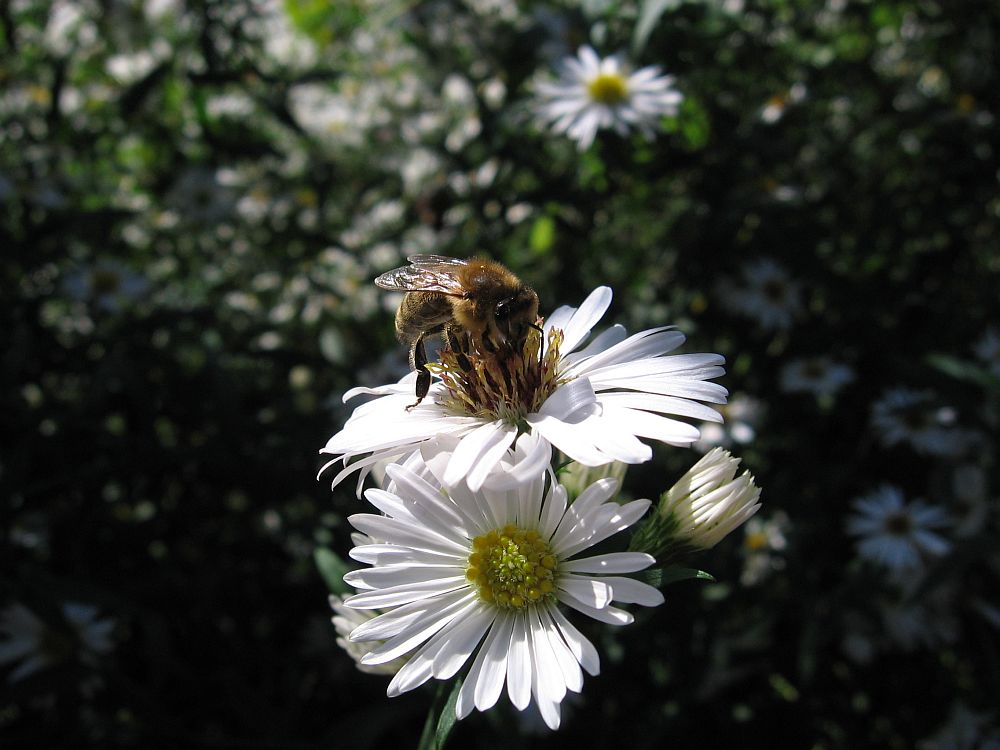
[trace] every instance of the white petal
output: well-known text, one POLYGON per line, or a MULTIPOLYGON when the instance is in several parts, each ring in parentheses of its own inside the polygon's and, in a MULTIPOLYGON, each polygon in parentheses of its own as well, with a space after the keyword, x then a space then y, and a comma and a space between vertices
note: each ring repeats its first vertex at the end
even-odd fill
POLYGON ((532 678, 532 666, 527 627, 524 612, 514 614, 509 651, 507 658, 507 687, 508 695, 513 705, 519 710, 524 710, 530 702, 532 678))
POLYGON ((411 565, 430 565, 463 564, 467 559, 467 554, 445 554, 413 549, 408 547, 388 544, 362 544, 352 548, 349 553, 350 558, 359 562, 371 565, 389 565, 405 563, 411 565))
POLYGON ((492 693, 492 701, 480 709, 485 710, 494 705, 502 689, 505 670, 497 669, 499 665, 495 662, 491 663, 492 672, 486 669, 488 655, 499 637, 505 648, 509 641, 509 625, 511 619, 509 615, 500 614, 493 622, 465 678, 456 702, 456 716, 461 719, 468 715, 476 704, 475 698, 477 690, 483 689, 486 701, 492 693), (491 682, 491 676, 495 679, 491 682))
POLYGON ((478 491, 489 474, 505 454, 517 435, 517 427, 500 422, 495 422, 483 426, 463 438, 448 467, 445 478, 446 483, 451 486, 464 479, 469 489, 474 492, 478 491), (467 452, 466 445, 473 441, 475 436, 475 442, 467 452), (471 464, 463 465, 462 462, 469 460, 471 455, 471 464))
POLYGON ((377 590, 360 593, 345 599, 345 605, 354 609, 380 609, 397 606, 451 592, 468 586, 463 574, 447 578, 437 578, 430 581, 402 584, 377 590))
POLYGON ((600 580, 610 585, 613 591, 613 601, 621 603, 632 603, 649 607, 658 606, 664 602, 664 596, 658 589, 645 583, 631 578, 615 576, 607 576, 600 580))
MULTIPOLYGON (((675 349, 685 341, 685 336, 680 332, 665 326, 636 333, 572 368, 568 368, 563 374, 587 375, 592 372, 602 372, 616 365, 627 367, 635 365, 637 361, 657 357, 675 349)), ((712 355, 721 361, 723 359, 717 355, 712 355)))
MULTIPOLYGON (((614 363, 605 366, 597 367, 593 364, 598 357, 584 363, 580 368, 586 370, 585 375, 596 385, 615 378, 640 378, 654 376, 670 376, 692 380, 706 380, 724 375, 724 357, 716 354, 679 354, 667 356, 661 356, 614 363)), ((630 342, 626 341, 618 346, 624 346, 630 342)), ((658 338, 650 337, 655 342, 658 338)))
POLYGON ((600 671, 600 664, 598 652, 591 642, 562 614, 558 607, 552 606, 547 609, 565 643, 579 663, 590 675, 597 676, 600 671))
POLYGON ((569 352, 575 349, 589 334, 594 325, 601 319, 610 305, 612 298, 612 290, 608 287, 602 286, 595 289, 585 300, 563 328, 564 336, 562 347, 563 351, 569 352))
POLYGON ((455 591, 440 597, 415 601, 395 608, 359 624, 351 631, 349 639, 352 642, 367 642, 377 640, 384 641, 403 632, 422 619, 432 616, 442 608, 460 600, 466 593, 462 591, 455 591))
POLYGON ((432 662, 427 659, 410 658, 393 677, 388 686, 386 693, 389 698, 396 697, 423 684, 432 677, 432 662))
POLYGON ((477 602, 476 595, 470 592, 465 597, 435 612, 433 616, 416 622, 404 631, 384 642, 362 657, 360 663, 370 665, 387 663, 407 653, 428 639, 452 620, 477 602))
POLYGON ((569 372, 570 366, 587 358, 603 352, 626 338, 626 329, 618 323, 603 331, 593 338, 584 349, 566 354, 561 357, 563 372, 569 372))
POLYGON ((598 466, 610 463, 613 459, 600 451, 593 443, 591 425, 584 427, 582 423, 572 424, 557 418, 537 415, 531 415, 526 419, 532 429, 540 433, 545 439, 564 453, 568 457, 586 466, 598 466))
POLYGON ((622 506, 612 507, 600 510, 611 511, 610 515, 595 518, 592 528, 578 528, 575 533, 566 539, 565 543, 557 548, 556 552, 562 560, 572 556, 629 527, 642 517, 651 505, 651 500, 641 499, 627 503, 622 506))
POLYGON ((560 576, 557 582, 558 598, 562 601, 570 600, 579 604, 596 609, 603 609, 611 603, 613 596, 612 588, 601 580, 565 574, 560 576))
POLYGON ((630 391, 597 392, 596 397, 598 401, 605 409, 609 407, 635 409, 652 412, 682 416, 707 421, 722 422, 722 417, 718 412, 710 407, 687 399, 642 392, 630 391))
POLYGON ((386 468, 386 473, 396 486, 397 492, 406 515, 428 530, 446 538, 454 538, 460 536, 467 536, 469 529, 469 518, 436 487, 404 467, 397 465, 391 465, 386 468))
POLYGON ((600 574, 609 574, 635 572, 646 568, 655 563, 655 559, 650 554, 635 552, 616 552, 564 562, 560 564, 560 570, 568 572, 600 574))
POLYGON ((603 418, 622 425, 627 425, 634 435, 656 440, 670 445, 685 446, 698 440, 700 436, 700 430, 693 425, 677 420, 634 409, 623 409, 606 406, 604 410, 603 418))
POLYGON ((566 511, 568 498, 566 489, 560 484, 553 484, 545 500, 539 522, 538 530, 544 539, 550 540, 557 528, 566 511))
POLYGON ((562 701, 566 693, 566 685, 563 679, 561 670, 548 638, 547 632, 541 621, 535 608, 531 608, 527 612, 531 648, 535 669, 537 692, 538 697, 546 699, 556 704, 562 701))
POLYGON ((548 607, 540 607, 538 611, 540 620, 549 640, 555 658, 562 673, 567 689, 576 692, 580 692, 583 684, 583 675, 579 663, 563 639, 557 626, 553 621, 548 607))
POLYGON ((533 423, 532 417, 551 418, 557 419, 563 422, 579 422, 597 413, 597 398, 593 388, 587 378, 578 378, 557 388, 542 405, 536 415, 529 415, 528 422, 533 423))
POLYGON ((483 661, 478 680, 475 681, 474 698, 475 706, 481 711, 487 710, 495 704, 502 690, 508 666, 508 657, 515 617, 510 614, 504 614, 494 625, 487 637, 482 649, 483 661))
POLYGON ((356 514, 347 518, 352 526, 363 533, 386 542, 446 554, 468 554, 469 547, 450 539, 408 522, 372 514, 356 514))
POLYGON ((464 568, 452 564, 440 566, 415 566, 408 564, 388 565, 352 571, 343 576, 344 581, 355 588, 372 589, 384 589, 388 587, 441 580, 464 574, 464 568))
POLYGON ((487 489, 504 490, 522 486, 533 477, 541 475, 550 462, 552 449, 550 443, 542 437, 540 433, 530 432, 518 437, 517 444, 519 451, 513 463, 501 462, 487 478, 482 486, 487 489), (523 455, 519 453, 522 447, 525 448, 523 455))
POLYGON ((434 657, 434 675, 437 679, 446 680, 454 676, 472 653, 496 618, 496 609, 481 604, 466 617, 449 635, 449 642, 434 657))
POLYGON ((612 606, 608 606, 600 609, 589 606, 563 595, 558 595, 559 600, 563 602, 568 606, 599 621, 616 626, 622 626, 630 624, 634 621, 634 617, 626 611, 612 606))
MULTIPOLYGON (((576 531, 586 517, 611 498, 617 492, 619 485, 617 480, 609 477, 601 479, 593 483, 585 489, 563 515, 557 530, 551 538, 551 543, 563 559, 570 555, 561 553, 561 546, 568 537, 576 531)), ((587 528, 583 532, 590 533, 592 529, 587 528)))

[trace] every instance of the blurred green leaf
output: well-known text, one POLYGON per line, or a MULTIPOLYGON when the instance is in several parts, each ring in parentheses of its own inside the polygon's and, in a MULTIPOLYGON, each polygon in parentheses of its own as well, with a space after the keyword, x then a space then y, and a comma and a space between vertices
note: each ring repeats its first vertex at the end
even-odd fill
POLYGON ((556 224, 554 220, 551 216, 543 215, 536 218, 532 226, 529 242, 532 250, 536 253, 541 254, 550 249, 554 241, 556 224))
POLYGON ((342 596, 351 593, 351 589, 343 580, 343 576, 353 568, 330 549, 319 547, 314 552, 314 562, 331 593, 342 596))
POLYGON ((457 720, 455 709, 457 699, 463 683, 462 678, 457 678, 451 683, 444 682, 438 686, 434 702, 428 714, 417 750, 442 750, 446 743, 457 720))

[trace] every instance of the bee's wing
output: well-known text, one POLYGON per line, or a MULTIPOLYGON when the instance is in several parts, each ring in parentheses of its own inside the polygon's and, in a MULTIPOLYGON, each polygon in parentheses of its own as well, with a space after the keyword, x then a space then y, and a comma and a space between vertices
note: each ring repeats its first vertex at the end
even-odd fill
POLYGON ((461 296, 466 293, 457 275, 459 269, 467 265, 467 261, 440 255, 414 255, 409 258, 411 265, 394 269, 383 274, 375 279, 375 284, 384 289, 398 291, 426 291, 461 296))

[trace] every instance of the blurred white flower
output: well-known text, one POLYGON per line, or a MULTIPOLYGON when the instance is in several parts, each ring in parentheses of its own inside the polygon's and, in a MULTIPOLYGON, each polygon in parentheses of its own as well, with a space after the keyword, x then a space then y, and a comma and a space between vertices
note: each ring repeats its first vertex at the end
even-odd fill
POLYGON ((950 519, 944 509, 918 500, 906 504, 902 492, 896 487, 885 485, 875 491, 852 502, 854 513, 847 519, 847 533, 858 538, 857 547, 860 556, 885 566, 894 573, 912 572, 921 569, 924 556, 938 556, 947 552, 952 544, 933 530, 950 525, 950 519))
POLYGON ((97 619, 97 607, 77 603, 65 603, 61 610, 69 631, 50 626, 22 604, 14 603, 0 611, 0 634, 5 637, 0 643, 0 665, 17 665, 7 676, 8 683, 16 682, 41 670, 75 656, 83 662, 93 666, 97 664, 97 657, 110 651, 114 647, 111 637, 116 621, 109 619, 97 619))
POLYGON ((955 641, 959 634, 959 625, 957 620, 955 603, 946 589, 939 589, 919 601, 896 602, 883 604, 879 610, 883 626, 893 645, 904 651, 911 651, 922 648, 932 649, 955 641))
POLYGON ((953 501, 950 506, 955 517, 954 536, 960 538, 973 536, 983 529, 990 514, 991 504, 989 494, 987 474, 982 467, 974 464, 963 464, 954 468, 952 476, 952 485, 953 501))
POLYGON ((766 331, 785 330, 790 328, 801 309, 801 292, 799 283, 792 279, 786 269, 770 258, 762 258, 745 263, 741 270, 742 283, 735 283, 730 279, 723 280, 717 287, 717 294, 723 307, 734 313, 756 320, 761 329, 766 331))
POLYGON ((785 568, 785 560, 782 555, 787 545, 786 532, 791 524, 786 514, 780 511, 767 518, 756 516, 748 520, 744 528, 744 538, 742 547, 743 565, 740 578, 742 584, 749 586, 759 584, 772 570, 779 570, 785 568))
POLYGON ((657 66, 648 66, 631 73, 627 64, 617 56, 601 59, 592 48, 585 46, 580 48, 576 57, 568 57, 563 61, 558 81, 540 81, 536 84, 537 96, 535 107, 538 116, 557 133, 564 134, 576 141, 580 150, 588 149, 600 129, 612 129, 620 135, 625 135, 632 129, 637 129, 647 137, 652 137, 662 116, 675 114, 683 97, 673 86, 674 77, 662 74, 657 66))
POLYGON ((988 369, 993 376, 1000 377, 1000 335, 995 328, 988 328, 979 339, 975 345, 974 350, 975 354, 988 369))
POLYGON ((348 608, 386 611, 353 629, 350 641, 376 644, 360 661, 366 665, 383 665, 409 654, 408 660, 387 687, 390 698, 413 689, 432 678, 449 680, 472 659, 455 708, 460 719, 476 708, 483 712, 496 704, 505 683, 513 706, 523 711, 533 699, 548 727, 559 728, 561 702, 568 692, 582 690, 583 672, 599 674, 597 649, 565 618, 564 607, 614 626, 630 624, 634 616, 612 604, 616 601, 657 607, 664 600, 659 590, 622 574, 641 570, 656 562, 651 555, 633 552, 609 552, 583 558, 574 557, 635 523, 651 505, 646 499, 620 505, 612 499, 618 484, 610 478, 594 483, 569 506, 565 489, 555 482, 545 491, 546 473, 540 471, 514 491, 470 491, 463 483, 446 491, 441 476, 447 468, 441 460, 426 464, 416 452, 403 463, 387 466, 387 490, 368 489, 365 496, 381 513, 352 515, 349 520, 356 529, 381 542, 354 547, 351 557, 372 567, 346 574, 345 580, 361 592, 343 601, 348 608))
POLYGON ((827 356, 818 356, 813 358, 792 360, 782 367, 780 378, 781 389, 786 392, 807 392, 819 397, 835 395, 841 388, 854 380, 855 376, 853 369, 846 365, 837 363, 827 356))
POLYGON ((395 675, 408 659, 400 657, 389 662, 375 665, 363 664, 361 660, 374 646, 370 643, 358 643, 348 640, 352 631, 382 613, 380 610, 367 610, 355 609, 345 606, 341 597, 331 594, 328 601, 335 614, 331 619, 338 635, 336 642, 356 663, 357 668, 363 672, 372 674, 395 675))
POLYGON ((63 289, 72 299, 90 303, 100 308, 110 311, 117 311, 122 305, 137 299, 146 293, 150 285, 145 277, 136 273, 116 260, 101 259, 92 264, 79 268, 66 274, 63 281, 63 289))
POLYGON ((656 511, 669 523, 674 538, 683 543, 700 549, 709 549, 745 522, 760 509, 760 488, 755 485, 753 476, 747 471, 736 477, 740 459, 733 457, 728 451, 717 447, 706 454, 662 496, 656 511))
POLYGON ((909 444, 919 453, 937 456, 954 456, 964 452, 974 439, 974 433, 956 426, 957 413, 950 406, 935 406, 935 394, 926 390, 920 391, 903 386, 885 390, 882 396, 872 407, 871 424, 883 445, 890 447, 904 442, 909 444))
POLYGON ((47 628, 44 622, 26 607, 19 603, 15 603, 0 611, 0 634, 5 638, 0 644, 0 664, 7 665, 21 662, 6 678, 10 684, 25 678, 56 661, 55 656, 46 652, 45 647, 47 628))
POLYGON ((765 412, 765 404, 759 400, 745 394, 737 393, 729 399, 727 403, 716 407, 723 418, 723 423, 710 422, 700 425, 701 436, 693 445, 696 450, 705 453, 717 446, 729 447, 734 444, 745 445, 754 440, 760 422, 765 412))
POLYGON ((1000 750, 1000 730, 994 714, 975 712, 963 703, 957 703, 953 707, 947 720, 935 733, 917 744, 918 750, 1000 750))
POLYGON ((413 408, 415 372, 395 384, 351 389, 344 400, 366 393, 381 397, 357 408, 342 430, 331 438, 321 452, 338 456, 322 469, 342 461, 346 467, 333 478, 333 486, 360 469, 358 492, 371 463, 403 455, 442 436, 457 440, 451 452, 446 484, 464 481, 475 491, 488 482, 494 487, 515 487, 548 465, 553 445, 571 459, 591 467, 615 461, 638 464, 652 458, 652 449, 638 438, 642 437, 673 445, 689 445, 700 437, 697 427, 665 415, 676 415, 703 420, 720 419, 715 410, 698 402, 722 403, 728 393, 722 386, 707 381, 723 374, 722 357, 716 354, 665 355, 685 341, 683 334, 665 327, 647 330, 626 338, 625 328, 615 325, 580 348, 611 303, 611 289, 600 286, 577 309, 564 305, 546 319, 543 333, 531 340, 535 348, 502 361, 482 360, 487 366, 508 368, 468 381, 459 364, 450 370, 439 368, 442 379, 432 384, 428 396, 413 408), (495 383, 524 383, 517 390, 499 389, 495 383), (544 340, 544 356, 538 354, 544 340), (369 455, 351 463, 360 454, 369 455))

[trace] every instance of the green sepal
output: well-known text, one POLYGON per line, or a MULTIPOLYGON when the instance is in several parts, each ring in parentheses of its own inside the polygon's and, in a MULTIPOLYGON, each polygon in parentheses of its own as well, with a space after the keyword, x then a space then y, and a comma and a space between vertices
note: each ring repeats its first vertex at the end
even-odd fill
POLYGON ((702 570, 677 566, 668 566, 648 569, 642 572, 641 577, 643 581, 656 588, 661 589, 668 585, 685 580, 697 579, 712 582, 717 580, 709 573, 702 570))

